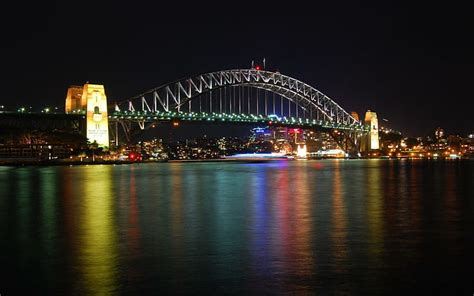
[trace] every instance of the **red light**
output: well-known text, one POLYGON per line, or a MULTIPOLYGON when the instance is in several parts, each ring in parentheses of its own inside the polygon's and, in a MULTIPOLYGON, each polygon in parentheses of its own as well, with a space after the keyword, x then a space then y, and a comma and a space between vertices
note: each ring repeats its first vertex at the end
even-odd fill
POLYGON ((258 64, 255 68, 257 70, 261 70, 261 68, 258 64))
POLYGON ((295 129, 290 129, 289 131, 290 133, 294 133, 298 134, 301 133, 301 130, 297 128, 293 128, 295 129))

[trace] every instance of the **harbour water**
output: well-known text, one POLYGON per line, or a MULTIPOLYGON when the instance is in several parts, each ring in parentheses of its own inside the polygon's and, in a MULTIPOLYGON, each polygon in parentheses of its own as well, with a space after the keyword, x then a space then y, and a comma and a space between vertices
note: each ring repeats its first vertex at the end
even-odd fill
POLYGON ((168 163, 117 165, 35 167, 0 167, 0 264, 3 274, 0 280, 0 295, 41 294, 81 295, 188 294, 296 294, 389 295, 418 294, 472 295, 474 288, 472 275, 474 256, 474 161, 370 160, 318 160, 314 161, 275 161, 264 163, 168 163))

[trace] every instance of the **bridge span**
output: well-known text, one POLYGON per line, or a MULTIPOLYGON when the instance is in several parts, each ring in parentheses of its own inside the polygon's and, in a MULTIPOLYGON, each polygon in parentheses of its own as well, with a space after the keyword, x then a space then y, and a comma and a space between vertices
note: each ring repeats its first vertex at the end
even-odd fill
MULTIPOLYGON (((76 129, 84 129, 78 121, 87 121, 87 134, 94 127, 98 129, 105 123, 106 134, 111 134, 114 143, 118 146, 119 134, 124 135, 127 142, 132 141, 133 136, 161 122, 180 122, 178 121, 244 124, 260 124, 293 127, 299 127, 326 131, 331 134, 343 135, 345 143, 350 143, 351 150, 359 150, 360 139, 371 131, 371 126, 364 124, 344 109, 340 105, 317 89, 292 77, 280 73, 251 68, 253 69, 233 69, 202 74, 178 80, 153 88, 138 95, 112 104, 107 104, 103 86, 86 84, 83 88, 77 86, 70 88, 66 102, 66 114, 35 115, 30 113, 29 121, 48 119, 52 122, 62 122, 58 119, 70 119, 76 129), (78 96, 76 100, 72 99, 74 95, 78 96)), ((3 119, 15 123, 14 116, 3 114, 3 119)))

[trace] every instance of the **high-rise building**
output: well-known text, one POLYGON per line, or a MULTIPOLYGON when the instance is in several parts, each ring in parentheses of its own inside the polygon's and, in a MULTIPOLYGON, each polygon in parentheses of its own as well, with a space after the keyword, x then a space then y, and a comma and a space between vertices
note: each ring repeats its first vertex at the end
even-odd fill
POLYGON ((268 141, 273 139, 273 135, 271 130, 267 128, 256 127, 258 128, 253 128, 251 131, 251 140, 254 141, 268 141))
POLYGON ((288 131, 288 137, 291 142, 295 144, 303 144, 305 143, 304 130, 300 128, 289 128, 288 131))
POLYGON ((87 83, 83 86, 72 86, 68 88, 65 106, 65 112, 69 113, 86 112, 87 116, 86 127, 87 132, 86 136, 91 143, 96 142, 101 147, 109 147, 108 115, 107 108, 107 100, 104 87, 103 85, 91 84, 87 83))
POLYGON ((277 140, 285 141, 288 140, 288 128, 284 127, 274 127, 272 128, 274 132, 275 138, 277 140))
POLYGON ((444 129, 443 129, 439 127, 435 130, 435 137, 437 141, 438 141, 444 138, 444 129))

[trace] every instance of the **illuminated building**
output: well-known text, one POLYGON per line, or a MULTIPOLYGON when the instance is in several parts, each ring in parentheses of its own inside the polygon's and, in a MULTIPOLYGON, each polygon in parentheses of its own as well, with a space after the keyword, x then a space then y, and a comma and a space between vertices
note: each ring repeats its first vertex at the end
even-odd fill
POLYGON ((469 134, 465 142, 465 147, 467 152, 472 153, 474 157, 474 132, 473 134, 469 134))
POLYGON ((367 152, 373 150, 378 150, 379 148, 378 122, 377 116, 376 112, 375 112, 368 110, 365 115, 365 118, 364 123, 370 127, 369 132, 362 142, 362 151, 367 152))
POLYGON ((72 86, 68 88, 65 106, 66 113, 86 112, 87 116, 86 132, 86 136, 91 143, 96 142, 101 147, 109 147, 108 115, 107 108, 107 100, 104 87, 103 85, 99 85, 86 83, 84 86, 72 86))
POLYGON ((323 151, 333 149, 338 149, 339 147, 337 143, 334 139, 330 134, 326 132, 315 131, 311 131, 305 134, 306 138, 306 143, 308 152, 310 152, 323 151))
POLYGON ((291 141, 296 144, 305 144, 304 134, 303 129, 299 128, 289 128, 288 131, 289 138, 293 140, 291 141))
POLYGON ((251 131, 251 139, 254 141, 270 141, 273 139, 273 135, 271 130, 267 128, 263 128, 257 127, 258 128, 253 128, 251 131))
POLYGON ((71 149, 65 145, 57 144, 19 144, 17 145, 0 145, 0 159, 6 158, 4 159, 12 158, 18 160, 43 160, 62 159, 71 156, 71 149))
POLYGON ((320 150, 316 152, 309 153, 310 158, 343 158, 347 155, 346 154, 343 150, 339 149, 331 149, 327 150, 320 150))
POLYGON ((273 128, 276 140, 280 140, 284 141, 288 140, 288 128, 284 127, 277 127, 273 128))
POLYGON ((438 141, 444 138, 444 131, 443 129, 439 127, 439 128, 436 129, 435 133, 435 137, 438 141))
POLYGON ((297 147, 297 156, 298 158, 305 159, 307 156, 307 149, 306 145, 303 144, 303 145, 298 144, 297 147))

